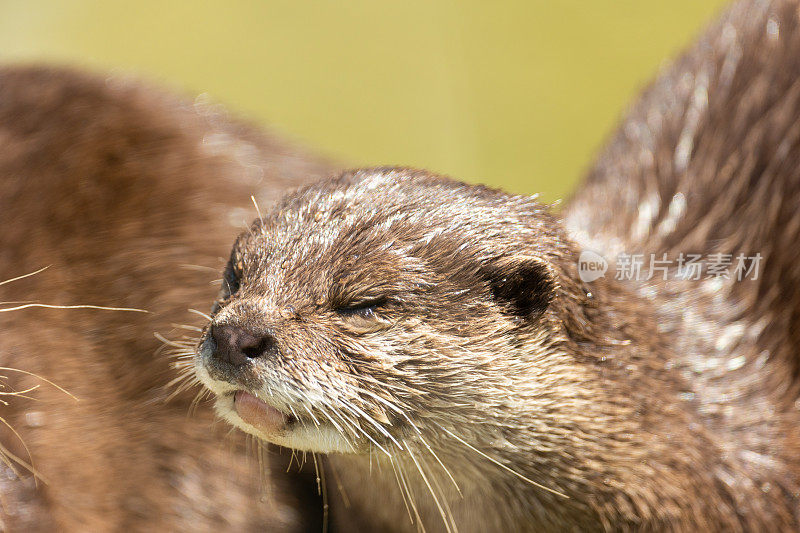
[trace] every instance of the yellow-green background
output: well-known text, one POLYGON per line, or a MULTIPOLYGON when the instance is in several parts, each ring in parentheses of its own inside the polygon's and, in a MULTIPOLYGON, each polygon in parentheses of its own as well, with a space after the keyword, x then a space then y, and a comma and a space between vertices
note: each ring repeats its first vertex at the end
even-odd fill
POLYGON ((579 178, 629 102, 665 60, 676 55, 725 3, 721 0, 577 0, 495 1, 485 0, 327 1, 271 0, 115 1, 107 0, 46 1, 0 0, 0 60, 44 59, 135 71, 189 93, 207 92, 233 110, 264 123, 327 154, 356 165, 401 164, 428 168, 472 181, 486 182, 522 193, 542 192, 546 201, 563 197, 579 178))

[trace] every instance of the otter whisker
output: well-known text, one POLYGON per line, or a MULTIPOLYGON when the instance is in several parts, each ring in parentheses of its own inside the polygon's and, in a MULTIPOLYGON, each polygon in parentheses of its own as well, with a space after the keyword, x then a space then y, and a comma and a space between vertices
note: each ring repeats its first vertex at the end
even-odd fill
POLYGON ((178 329, 183 329, 198 332, 198 333, 202 332, 202 328, 196 326, 181 324, 176 324, 172 323, 171 326, 178 329))
MULTIPOLYGON (((351 419, 353 429, 354 428, 364 436, 378 448, 386 454, 386 455, 391 457, 391 453, 378 443, 358 424, 356 420, 351 419)), ((343 407, 347 408, 347 406, 343 404, 343 407)), ((346 416, 343 413, 342 416, 346 416)))
POLYGON ((463 497, 461 489, 450 471, 441 460, 430 445, 427 443, 418 427, 413 422, 405 413, 405 412, 392 403, 369 391, 359 388, 358 392, 363 393, 377 400, 402 416, 417 433, 417 438, 431 454, 444 471, 458 492, 463 497))
POLYGON ((403 490, 400 491, 405 493, 408 498, 408 503, 411 507, 416 520, 412 519, 412 523, 415 523, 418 531, 425 532, 426 530, 419 512, 411 489, 408 483, 403 469, 401 464, 393 458, 389 458, 392 464, 396 474, 401 482, 403 490))
POLYGON ((403 410, 394 404, 376 394, 375 394, 370 391, 360 387, 356 387, 356 392, 369 396, 390 409, 403 416, 405 416, 403 410))
POLYGON ((271 483, 269 481, 269 473, 267 465, 266 453, 269 451, 260 439, 254 438, 253 441, 256 447, 255 452, 258 461, 260 477, 259 478, 262 497, 266 499, 271 497, 272 489, 271 483))
POLYGON ((176 348, 181 350, 185 350, 191 346, 193 346, 189 340, 170 340, 166 338, 157 332, 153 332, 153 336, 165 345, 171 347, 176 348))
MULTIPOLYGON (((24 399, 32 401, 40 401, 39 399, 33 396, 29 396, 20 392, 6 392, 8 393, 4 393, 15 397, 24 399)), ((8 406, 10 402, 3 401, 2 404, 8 406)))
POLYGON ((447 429, 439 425, 440 428, 452 437, 465 446, 480 455, 494 464, 534 486, 551 493, 568 499, 568 496, 554 489, 549 488, 534 481, 519 473, 483 452, 468 443, 447 429))
POLYGON ((315 424, 316 426, 320 426, 320 422, 319 421, 314 414, 312 410, 309 406, 305 405, 304 406, 305 410, 311 418, 315 424))
POLYGON ((189 408, 187 412, 187 416, 192 417, 196 415, 196 411, 200 402, 206 399, 211 396, 211 391, 205 388, 203 388, 196 394, 194 398, 191 402, 189 408))
MULTIPOLYGON (((39 479, 45 482, 46 481, 41 475, 35 467, 32 455, 29 448, 20 434, 4 418, 0 417, 0 423, 6 426, 19 441, 22 445, 29 458, 29 462, 22 459, 13 453, 0 443, 0 457, 11 459, 13 460, 33 474, 34 480, 39 479)), ((10 467, 14 470, 12 465, 9 463, 5 463, 10 467)), ((15 474, 19 475, 16 471, 15 474)))
POLYGON ((263 472, 264 467, 263 458, 260 452, 260 440, 255 438, 251 441, 245 441, 252 444, 252 452, 255 456, 258 464, 258 468, 260 472, 263 472))
POLYGON ((46 266, 33 272, 2 281, 0 281, 0 286, 33 276, 42 272, 48 269, 51 265, 46 266))
POLYGON ((189 368, 194 366, 193 360, 195 356, 194 352, 183 348, 174 348, 167 351, 167 355, 173 360, 173 367, 178 369, 189 368))
POLYGON ((336 409, 331 409, 331 414, 336 417, 345 429, 354 439, 358 439, 360 436, 359 432, 360 430, 355 422, 350 418, 340 411, 336 409))
POLYGON ((328 462, 327 464, 328 468, 329 466, 338 490, 341 497, 345 508, 350 508, 350 500, 344 487, 339 477, 338 472, 335 466, 332 462, 328 462))
POLYGON ((63 388, 51 381, 35 373, 19 369, 7 367, 0 367, 0 371, 9 372, 15 372, 31 376, 44 382, 52 386, 70 397, 78 402, 78 398, 63 388))
POLYGON ((434 490, 420 463, 410 448, 407 448, 407 453, 416 467, 419 473, 428 489, 441 516, 448 533, 457 533, 457 527, 452 516, 452 513, 446 500, 440 492, 439 497, 434 490), (441 496, 442 502, 439 501, 441 496))
POLYGON ((327 418, 338 432, 344 435, 344 430, 333 419, 331 415, 325 410, 321 409, 321 413, 327 418))
POLYGON ((346 430, 349 430, 350 434, 355 438, 357 437, 357 433, 352 428, 349 423, 342 419, 340 414, 336 411, 330 408, 321 410, 321 411, 337 430, 351 449, 351 450, 355 451, 356 447, 348 437, 346 430), (334 417, 338 418, 341 425, 334 421, 334 417))
MULTIPOLYGON (((176 340, 168 339, 157 332, 153 332, 154 337, 162 343, 160 350, 167 347, 172 348, 167 351, 167 356, 173 359, 171 366, 178 371, 178 375, 168 382, 164 388, 171 391, 163 401, 169 402, 179 395, 201 384, 194 371, 193 359, 195 354, 194 349, 197 343, 196 339, 186 337, 176 340)), ((197 404, 200 400, 197 395, 190 405, 189 416, 193 416, 197 404)), ((174 327, 195 330, 194 326, 180 325, 173 325, 174 327)))
POLYGON ((189 390, 194 387, 201 385, 200 381, 196 377, 191 368, 183 368, 179 376, 171 380, 165 387, 167 389, 174 388, 170 394, 165 398, 165 402, 168 402, 184 392, 189 390))
POLYGON ((176 370, 180 372, 181 375, 191 374, 194 368, 192 357, 188 354, 178 353, 180 354, 171 354, 170 357, 174 359, 171 363, 171 367, 176 370))
POLYGON ((189 270, 203 271, 207 271, 215 273, 219 273, 219 268, 215 267, 211 267, 203 265, 187 264, 180 264, 179 267, 189 270))
POLYGON ((405 412, 390 402, 369 391, 359 388, 358 392, 363 393, 375 399, 401 415, 417 433, 417 437, 435 459, 445 472, 458 492, 463 496, 460 487, 449 470, 444 464, 432 448, 423 437, 421 431, 405 413, 405 412))
MULTIPOLYGON (((42 479, 40 474, 35 470, 33 466, 12 452, 1 443, 0 444, 0 461, 8 467, 17 477, 21 477, 20 471, 16 468, 15 463, 32 473, 35 478, 42 479)), ((9 423, 0 416, 0 423, 10 427, 9 423)))
POLYGON ((362 381, 366 382, 384 389, 392 389, 412 394, 419 392, 410 387, 404 386, 397 383, 383 383, 371 376, 363 375, 356 375, 355 378, 362 381))
POLYGON ((226 433, 224 437, 224 438, 229 444, 229 449, 232 450, 233 448, 233 444, 230 440, 232 436, 236 431, 236 427, 231 427, 226 433))
POLYGON ((91 305, 56 305, 36 303, 32 303, 13 307, 0 309, 0 313, 15 311, 31 308, 64 309, 89 309, 115 311, 129 312, 150 313, 149 311, 141 309, 133 308, 111 307, 91 305))
POLYGON ((23 396, 30 392, 37 390, 41 386, 37 384, 30 387, 26 389, 17 391, 13 390, 6 392, 2 392, 1 394, 11 395, 17 397, 27 397, 23 396))
POLYGON ((404 505, 406 508, 410 523, 414 524, 415 523, 409 503, 407 497, 406 492, 401 482, 397 467, 394 460, 390 458, 390 463, 392 467, 394 474, 404 505))
POLYGON ((463 497, 463 494, 458 484, 449 470, 444 464, 438 456, 433 449, 422 436, 418 429, 415 427, 419 434, 416 436, 434 458, 444 471, 451 481, 458 493, 463 497))
MULTIPOLYGON (((261 440, 257 437, 249 433, 245 433, 245 442, 244 440, 245 449, 244 453, 250 465, 254 457, 258 465, 260 489, 262 497, 262 502, 270 497, 272 490, 271 484, 269 482, 269 470, 266 466, 266 457, 265 455, 268 451, 261 440)), ((231 453, 233 453, 234 446, 234 442, 230 439, 231 453)), ((229 437, 232 432, 228 432, 229 437)))
POLYGON ((300 467, 300 463, 298 458, 297 460, 297 451, 294 449, 290 449, 291 452, 289 464, 288 464, 286 472, 288 473, 289 472, 294 461, 296 460, 298 465, 298 470, 300 467))
POLYGON ((257 202, 255 198, 255 196, 251 195, 251 200, 255 208, 258 215, 259 220, 262 224, 263 226, 263 216, 257 202))
POLYGON ((392 441, 401 451, 403 448, 397 440, 384 428, 376 421, 362 410, 351 403, 347 402, 348 403, 343 403, 343 407, 348 410, 361 417, 372 425, 377 430, 392 441))
POLYGON ((209 322, 213 320, 211 316, 198 310, 194 309, 188 309, 188 313, 189 312, 193 313, 205 319, 209 322))
POLYGON ((289 410, 296 420, 300 418, 297 414, 297 413, 291 405, 289 405, 287 406, 289 410))
POLYGON ((245 437, 244 446, 245 444, 245 455, 249 458, 255 454, 255 442, 256 437, 249 433, 244 433, 245 437))
POLYGON ((315 468, 318 493, 322 496, 323 504, 323 528, 322 526, 323 533, 327 532, 329 516, 329 511, 328 496, 324 470, 325 464, 318 464, 317 455, 312 451, 312 456, 315 468))

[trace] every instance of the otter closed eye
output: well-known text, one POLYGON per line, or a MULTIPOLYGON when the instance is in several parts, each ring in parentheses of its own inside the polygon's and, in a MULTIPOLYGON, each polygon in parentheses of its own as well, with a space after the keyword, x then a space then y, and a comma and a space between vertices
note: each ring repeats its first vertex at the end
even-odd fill
POLYGON ((240 262, 234 262, 234 253, 227 264, 223 273, 223 277, 219 293, 215 301, 212 305, 211 312, 212 315, 216 314, 227 300, 237 293, 240 287, 241 271, 240 262))
POLYGON ((386 298, 379 298, 369 300, 359 301, 338 306, 334 309, 338 314, 345 317, 356 316, 363 318, 371 318, 375 316, 376 310, 386 304, 387 300, 386 298))
POLYGON ((233 295, 239 290, 240 284, 240 277, 241 275, 234 266, 234 262, 229 262, 224 272, 223 284, 222 289, 227 298, 233 295))

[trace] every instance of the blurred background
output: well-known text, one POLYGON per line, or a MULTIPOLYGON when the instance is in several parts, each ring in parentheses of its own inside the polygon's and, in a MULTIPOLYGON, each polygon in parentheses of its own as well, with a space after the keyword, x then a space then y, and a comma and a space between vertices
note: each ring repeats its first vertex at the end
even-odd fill
POLYGON ((132 71, 192 96, 204 91, 237 113, 353 166, 399 164, 423 167, 470 181, 488 183, 518 193, 541 192, 547 202, 567 196, 635 95, 668 59, 679 53, 726 2, 722 0, 550 0, 489 2, 484 0, 407 0, 400 2, 365 0, 303 2, 294 0, 119 1, 83 0, 68 1, 0 0, 0 61, 45 60, 132 71))

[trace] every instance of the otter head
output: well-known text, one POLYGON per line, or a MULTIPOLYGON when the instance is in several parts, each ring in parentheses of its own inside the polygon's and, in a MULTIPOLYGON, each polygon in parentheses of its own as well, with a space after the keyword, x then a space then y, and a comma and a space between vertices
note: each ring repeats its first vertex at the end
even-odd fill
POLYGON ((284 199, 237 239, 224 275, 223 287, 194 359, 200 380, 217 395, 216 407, 220 415, 238 427, 265 440, 299 450, 362 453, 378 449, 389 451, 447 438, 456 432, 468 441, 471 430, 487 433, 487 426, 506 427, 513 413, 529 411, 529 399, 547 397, 559 377, 547 371, 549 354, 555 351, 559 333, 552 303, 559 293, 559 274, 550 266, 563 251, 554 220, 534 200, 404 169, 376 169, 351 172, 300 191, 284 199))

